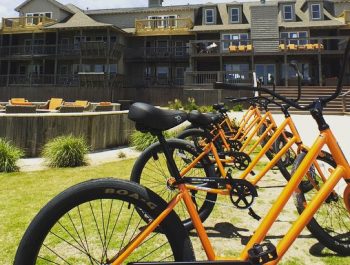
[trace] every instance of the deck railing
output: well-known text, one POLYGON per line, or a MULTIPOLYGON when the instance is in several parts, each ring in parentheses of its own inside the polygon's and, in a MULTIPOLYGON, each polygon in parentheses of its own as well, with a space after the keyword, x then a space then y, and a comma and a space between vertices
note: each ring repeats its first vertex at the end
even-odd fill
POLYGON ((10 18, 2 18, 2 25, 1 30, 4 32, 23 32, 28 31, 39 30, 43 28, 43 27, 47 25, 56 23, 56 21, 52 19, 45 16, 22 16, 24 17, 10 18))
POLYGON ((190 18, 165 18, 163 19, 151 19, 135 20, 135 34, 139 36, 156 35, 181 35, 192 34, 190 31, 194 24, 190 18))
POLYGON ((125 59, 146 58, 158 58, 156 59, 163 58, 188 58, 189 56, 189 48, 186 46, 170 46, 166 47, 159 47, 133 48, 129 48, 125 49, 125 59))
POLYGON ((221 82, 233 84, 252 84, 253 80, 252 77, 252 73, 248 71, 239 71, 241 72, 233 71, 194 71, 190 72, 185 72, 185 85, 210 85, 216 82, 221 82))
POLYGON ((270 54, 281 53, 295 54, 302 53, 310 54, 321 53, 341 53, 345 48, 346 41, 349 36, 334 36, 330 37, 319 37, 297 38, 279 38, 257 39, 245 39, 223 40, 190 40, 190 54, 193 56, 202 56, 225 55, 231 54, 234 55, 247 55, 261 53, 272 53, 270 54))

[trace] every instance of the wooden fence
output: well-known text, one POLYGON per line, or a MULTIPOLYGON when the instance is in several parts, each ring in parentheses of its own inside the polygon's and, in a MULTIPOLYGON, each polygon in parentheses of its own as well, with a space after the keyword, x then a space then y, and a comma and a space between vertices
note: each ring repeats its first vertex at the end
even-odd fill
POLYGON ((134 128, 134 123, 127 118, 127 112, 123 111, 110 111, 112 112, 95 113, 91 112, 77 113, 30 114, 0 114, 0 137, 6 138, 25 151, 27 157, 32 157, 39 156, 43 147, 49 140, 58 136, 70 134, 77 136, 81 136, 85 137, 89 146, 93 150, 105 149, 127 144, 129 140, 130 135, 134 128))

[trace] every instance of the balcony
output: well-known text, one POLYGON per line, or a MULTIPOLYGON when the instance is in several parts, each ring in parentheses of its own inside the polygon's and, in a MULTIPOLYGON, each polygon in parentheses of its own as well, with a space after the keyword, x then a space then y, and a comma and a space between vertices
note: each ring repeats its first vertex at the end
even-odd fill
POLYGON ((151 47, 143 48, 145 47, 135 48, 127 48, 125 51, 125 59, 131 61, 140 59, 157 60, 166 59, 181 60, 186 59, 186 61, 189 57, 189 48, 186 46, 172 46, 168 47, 151 47))
POLYGON ((185 72, 185 85, 211 85, 215 82, 222 82, 232 84, 253 84, 253 76, 251 72, 247 71, 236 72, 234 71, 194 71, 192 72, 185 72))
POLYGON ((314 37, 310 38, 276 39, 246 39, 224 40, 198 40, 190 41, 190 55, 193 56, 203 57, 220 56, 240 56, 263 55, 281 55, 285 54, 289 55, 294 54, 343 54, 346 42, 346 37, 339 37, 314 37))
POLYGON ((39 16, 35 17, 31 16, 29 17, 7 18, 2 18, 2 27, 0 31, 3 33, 20 33, 35 32, 39 32, 46 26, 56 23, 56 21, 52 19, 43 16, 39 16))
POLYGON ((189 35, 194 34, 190 31, 193 27, 193 21, 189 18, 169 18, 165 19, 155 19, 135 20, 135 35, 140 36, 148 36, 169 35, 189 35))

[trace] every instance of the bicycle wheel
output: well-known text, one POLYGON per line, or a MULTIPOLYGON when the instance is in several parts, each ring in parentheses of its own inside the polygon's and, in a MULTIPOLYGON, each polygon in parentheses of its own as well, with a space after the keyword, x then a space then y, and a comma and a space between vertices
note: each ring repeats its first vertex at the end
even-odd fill
MULTIPOLYGON (((134 183, 113 179, 97 179, 78 184, 64 191, 53 199, 37 214, 24 234, 16 253, 14 265, 53 264, 111 264, 114 256, 122 253, 125 246, 132 241, 139 232, 154 218, 159 215, 166 206, 165 202, 158 196, 151 191, 134 183), (142 210, 149 218, 147 222, 138 216, 135 209, 142 210)), ((151 233, 126 259, 122 264, 139 261, 159 261, 168 260, 185 261, 194 260, 194 256, 192 246, 187 234, 176 214, 172 211, 160 225, 156 232, 151 233)))
MULTIPOLYGON (((173 179, 168 169, 168 165, 165 156, 163 152, 162 147, 159 143, 155 143, 145 150, 138 158, 133 167, 130 179, 152 190, 168 202, 176 193, 178 191, 169 185, 173 179)), ((166 141, 168 143, 173 157, 180 172, 199 155, 194 146, 187 142, 179 139, 171 139, 166 141)), ((204 221, 210 214, 215 204, 217 195, 212 193, 208 193, 205 191, 191 191, 192 198, 197 208, 201 220, 204 221)), ((187 172, 185 176, 190 177, 211 177, 215 176, 215 171, 208 158, 204 158, 194 167, 187 172)), ((186 208, 185 204, 181 202, 174 209, 182 221, 187 230, 193 229, 193 225, 186 208)), ((213 184, 209 187, 206 183, 205 187, 217 188, 217 185, 213 184)))
MULTIPOLYGON (((341 255, 350 255, 350 213, 347 208, 343 197, 344 191, 347 184, 343 180, 338 183, 334 190, 337 195, 330 195, 315 214, 307 226, 310 232, 326 247, 341 255)), ((309 170, 305 178, 312 179, 311 182, 317 183, 317 185, 321 187, 323 182, 320 176, 320 170, 327 179, 336 165, 335 161, 332 158, 330 154, 327 153, 323 156, 317 157, 317 162, 318 166, 312 165, 309 170)), ((294 201, 298 211, 301 214, 309 201, 313 198, 317 191, 315 187, 306 191, 295 192, 294 197, 294 201)), ((293 165, 292 176, 306 155, 306 153, 300 153, 297 157, 293 165)), ((349 200, 350 198, 344 198, 349 200)))

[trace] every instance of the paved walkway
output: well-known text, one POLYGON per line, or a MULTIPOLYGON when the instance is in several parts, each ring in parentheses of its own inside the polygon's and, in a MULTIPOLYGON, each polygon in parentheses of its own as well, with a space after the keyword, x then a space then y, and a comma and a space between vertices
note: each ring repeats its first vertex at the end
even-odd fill
MULTIPOLYGON (((350 116, 326 115, 325 119, 332 129, 346 157, 350 162, 350 116)), ((117 161, 121 159, 118 156, 121 152, 125 154, 127 158, 137 157, 140 154, 132 148, 124 147, 119 148, 100 152, 89 153, 88 158, 91 166, 109 162, 117 161)), ((303 140, 306 145, 311 146, 318 134, 317 125, 310 115, 292 115, 292 118, 295 123, 298 130, 301 135, 303 140)), ((46 168, 43 158, 28 158, 19 160, 20 171, 33 171, 46 168)), ((274 114, 277 123, 280 124, 283 120, 285 116, 278 114, 274 114)), ((236 112, 231 115, 239 120, 242 116, 244 112, 236 112)))

